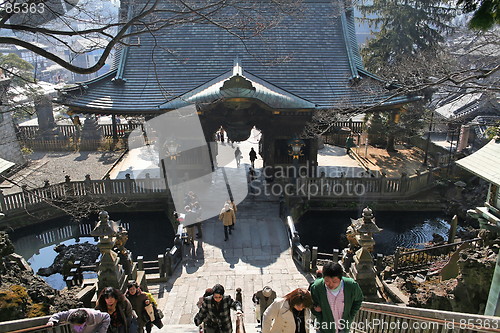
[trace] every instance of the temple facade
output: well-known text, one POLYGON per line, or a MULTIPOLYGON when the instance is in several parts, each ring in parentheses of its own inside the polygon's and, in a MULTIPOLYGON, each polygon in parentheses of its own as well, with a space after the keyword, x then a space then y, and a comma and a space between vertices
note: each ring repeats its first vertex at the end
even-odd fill
MULTIPOLYGON (((364 69, 355 36, 354 12, 349 1, 305 0, 298 14, 283 17, 267 29, 256 35, 242 37, 201 19, 195 23, 176 24, 153 32, 130 37, 126 46, 117 52, 112 70, 95 79, 62 91, 58 99, 59 103, 69 106, 74 113, 153 117, 189 105, 195 106, 207 142, 214 141, 214 132, 222 126, 231 141, 246 141, 253 126, 262 131, 261 152, 265 166, 290 165, 293 159, 288 152, 287 141, 300 135, 305 124, 317 110, 348 113, 363 110, 370 106, 371 110, 397 110, 414 98, 400 95, 392 97, 391 86, 364 69)), ((299 162, 316 165, 317 141, 309 138, 305 142, 299 162)), ((143 1, 136 1, 121 8, 132 13, 140 8, 143 1)), ((229 7, 226 13, 223 8, 217 15, 232 15, 229 7)), ((158 14, 167 16, 172 14, 166 11, 158 14)), ((172 6, 169 1, 161 6, 172 6)))

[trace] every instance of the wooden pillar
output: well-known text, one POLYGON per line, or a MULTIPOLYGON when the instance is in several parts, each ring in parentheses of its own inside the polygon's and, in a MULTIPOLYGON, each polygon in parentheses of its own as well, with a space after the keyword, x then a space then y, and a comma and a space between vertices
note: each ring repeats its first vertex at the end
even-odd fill
POLYGON ((455 238, 457 229, 458 222, 458 218, 455 214, 452 220, 449 233, 448 242, 450 244, 454 243, 455 238))

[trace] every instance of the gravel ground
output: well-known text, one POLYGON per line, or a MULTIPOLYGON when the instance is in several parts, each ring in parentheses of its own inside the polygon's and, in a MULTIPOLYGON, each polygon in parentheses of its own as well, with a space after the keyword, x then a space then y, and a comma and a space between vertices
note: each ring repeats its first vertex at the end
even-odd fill
MULTIPOLYGON (((121 155, 121 151, 109 151, 105 152, 35 152, 27 156, 29 163, 26 167, 10 177, 17 184, 26 184, 30 188, 42 187, 46 179, 52 184, 59 183, 65 181, 65 176, 69 175, 72 180, 85 180, 85 175, 89 174, 92 179, 100 179, 106 174, 113 164, 121 155)), ((6 181, 0 184, 0 188, 7 194, 19 192, 20 188, 6 181)))

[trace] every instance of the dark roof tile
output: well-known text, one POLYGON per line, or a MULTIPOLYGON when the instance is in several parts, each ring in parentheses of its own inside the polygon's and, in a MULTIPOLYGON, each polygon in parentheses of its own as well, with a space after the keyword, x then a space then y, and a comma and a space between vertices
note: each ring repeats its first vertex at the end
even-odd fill
MULTIPOLYGON (((123 66, 122 77, 126 82, 119 84, 112 81, 113 75, 104 76, 89 83, 83 95, 72 90, 61 99, 63 104, 84 108, 102 109, 102 111, 121 111, 148 110, 160 113, 159 107, 166 102, 184 94, 232 69, 234 60, 239 57, 244 70, 281 89, 315 104, 321 109, 341 105, 354 107, 374 104, 387 97, 382 83, 374 77, 364 75, 361 59, 356 42, 352 10, 344 15, 328 15, 334 12, 336 4, 330 0, 317 1, 305 0, 301 17, 287 18, 279 25, 266 31, 260 36, 243 41, 212 25, 191 24, 173 27, 158 32, 154 35, 146 34, 140 36, 140 47, 129 46, 123 66), (353 74, 360 75, 370 88, 365 90, 350 84, 353 74), (262 60, 275 62, 271 64, 263 64, 262 60), (285 60, 276 63, 277 57, 285 60)), ((392 103, 403 103, 407 97, 398 97, 392 103)), ((115 60, 115 71, 121 72, 115 60)))

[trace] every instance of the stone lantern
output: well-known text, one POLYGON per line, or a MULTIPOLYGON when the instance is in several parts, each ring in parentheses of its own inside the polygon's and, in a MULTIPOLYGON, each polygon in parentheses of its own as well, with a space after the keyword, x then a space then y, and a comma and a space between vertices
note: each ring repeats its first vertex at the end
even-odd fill
POLYGON ((351 228, 354 230, 354 238, 360 247, 355 253, 352 259, 353 263, 350 267, 350 274, 359 284, 365 296, 366 300, 374 301, 378 300, 376 284, 376 275, 372 255, 375 242, 372 235, 383 230, 376 225, 371 209, 367 207, 363 211, 362 217, 356 220, 352 220, 351 228))
POLYGON ((355 233, 355 238, 360 247, 367 249, 369 252, 373 252, 375 242, 373 238, 373 235, 382 231, 375 223, 375 219, 373 215, 372 210, 367 206, 363 211, 362 218, 353 221, 353 226, 355 233))
POLYGON ((117 253, 113 249, 115 246, 119 232, 118 222, 110 221, 108 213, 106 211, 102 211, 99 215, 99 220, 94 229, 92 230, 91 235, 95 237, 99 237, 99 241, 97 245, 101 253, 101 258, 98 271, 98 291, 110 286, 122 290, 125 282, 126 282, 126 276, 117 253))

